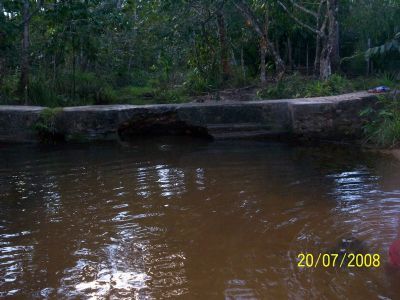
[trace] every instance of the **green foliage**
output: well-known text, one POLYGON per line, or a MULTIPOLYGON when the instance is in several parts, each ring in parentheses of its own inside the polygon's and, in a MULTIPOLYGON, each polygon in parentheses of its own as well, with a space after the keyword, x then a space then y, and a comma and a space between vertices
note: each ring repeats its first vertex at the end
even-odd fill
POLYGON ((189 93, 193 95, 200 94, 200 93, 210 91, 216 88, 217 84, 211 79, 207 78, 201 74, 197 68, 195 68, 190 72, 188 74, 187 79, 183 84, 186 89, 189 93))
POLYGON ((44 143, 50 143, 60 141, 64 139, 63 134, 57 132, 56 125, 56 121, 59 114, 62 110, 62 108, 46 108, 41 111, 38 121, 33 125, 33 128, 36 132, 38 136, 40 141, 44 143))
POLYGON ((188 97, 185 90, 179 87, 171 88, 163 88, 147 86, 142 87, 130 86, 119 89, 113 91, 114 96, 114 100, 109 104, 123 104, 144 105, 162 103, 180 103, 188 101, 188 97))
MULTIPOLYGON (((74 100, 80 103, 93 104, 107 104, 111 103, 115 101, 115 95, 112 87, 107 81, 105 77, 99 78, 94 73, 88 72, 79 72, 75 75, 75 79, 73 78, 68 81, 70 83, 75 81, 75 95, 72 95, 73 99, 74 100)), ((73 90, 73 87, 70 88, 73 90)))
POLYGON ((380 96, 378 108, 374 108, 370 107, 361 112, 361 116, 365 117, 367 121, 364 127, 365 141, 367 143, 373 144, 382 147, 394 147, 399 145, 400 141, 400 94, 396 94, 392 95, 380 96))
POLYGON ((180 103, 187 102, 189 99, 186 93, 186 91, 181 88, 175 88, 173 89, 159 90, 157 94, 158 103, 180 103))
POLYGON ((276 99, 293 98, 297 98, 302 97, 305 93, 305 86, 304 84, 305 78, 296 72, 295 74, 285 77, 280 81, 275 84, 273 84, 265 89, 259 91, 258 96, 264 99, 276 99))
MULTIPOLYGON (((187 101, 188 96, 212 92, 221 89, 255 84, 260 70, 260 36, 250 20, 237 7, 238 1, 187 0, 101 1, 30 1, 29 14, 29 84, 28 88, 29 104, 43 105, 51 107, 90 104, 131 103, 142 104, 187 101), (226 29, 226 46, 222 46, 216 13, 222 13, 226 29), (225 49, 230 71, 229 76, 222 76, 221 56, 225 49), (152 90, 142 92, 140 88, 152 90)), ((400 17, 399 0, 341 0, 339 13, 340 37, 340 51, 342 56, 357 58, 344 61, 340 69, 348 75, 357 76, 365 73, 366 65, 364 56, 369 38, 372 45, 382 45, 369 51, 376 72, 400 68, 399 49, 399 35, 388 41, 398 29, 398 21, 400 17), (382 52, 386 55, 374 55, 382 52)), ((303 71, 307 63, 309 75, 315 56, 316 41, 315 34, 306 30, 293 21, 276 1, 270 0, 241 1, 247 3, 251 14, 262 26, 268 11, 268 37, 288 67, 303 71)), ((19 83, 22 59, 21 42, 23 27, 22 1, 2 0, 0 6, 0 104, 23 104, 19 83)), ((332 81, 320 82, 310 79, 305 86, 300 76, 295 75, 260 92, 268 98, 302 97, 333 94, 348 90, 346 80, 333 77, 332 81)), ((291 8, 294 15, 305 23, 315 24, 313 16, 295 8, 288 0, 281 0, 291 8)), ((273 77, 274 64, 273 51, 269 51, 267 60, 268 78, 273 77)), ((298 2, 314 12, 320 1, 313 0, 298 2)))
POLYGON ((398 85, 398 78, 397 80, 398 74, 395 73, 385 72, 384 73, 377 75, 379 76, 367 77, 361 77, 353 79, 352 82, 355 89, 356 90, 366 90, 379 86, 387 86, 393 89, 394 88, 398 85))
POLYGON ((374 55, 384 55, 392 51, 400 52, 400 32, 398 32, 392 40, 386 42, 386 43, 379 46, 368 49, 365 54, 366 58, 369 58, 374 55))
POLYGON ((324 81, 319 81, 321 80, 311 82, 306 84, 306 92, 305 97, 309 97, 324 96, 335 95, 350 92, 354 90, 354 88, 351 82, 345 78, 335 74, 328 78, 328 80, 324 81))
POLYGON ((99 79, 94 73, 86 72, 77 72, 74 79, 72 74, 60 74, 56 82, 53 82, 47 78, 44 74, 39 73, 38 76, 32 77, 29 88, 29 95, 30 103, 34 105, 41 105, 51 107, 74 105, 107 104, 115 102, 115 94, 113 88, 103 79, 99 79))
POLYGON ((333 75, 326 81, 317 80, 305 77, 297 73, 286 77, 280 81, 265 89, 261 90, 258 94, 258 96, 264 99, 276 99, 293 98, 312 97, 336 95, 339 94, 353 91, 354 88, 351 82, 345 78, 338 75, 333 75))
POLYGON ((14 104, 18 102, 18 92, 19 74, 20 73, 16 72, 14 73, 9 75, 2 78, 1 84, 0 95, 0 104, 14 104))
POLYGON ((50 83, 44 76, 38 76, 31 78, 29 87, 29 94, 30 104, 35 105, 40 105, 49 107, 53 107, 62 106, 62 97, 59 95, 57 95, 50 83))

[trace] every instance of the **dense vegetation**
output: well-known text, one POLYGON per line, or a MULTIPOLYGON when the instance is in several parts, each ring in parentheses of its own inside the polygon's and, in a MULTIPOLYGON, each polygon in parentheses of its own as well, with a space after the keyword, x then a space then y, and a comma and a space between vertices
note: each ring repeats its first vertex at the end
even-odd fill
POLYGON ((389 95, 380 95, 377 108, 370 107, 361 112, 361 115, 366 117, 368 120, 364 126, 366 144, 381 147, 396 147, 400 146, 400 95, 399 90, 389 95))
POLYGON ((0 98, 0 103, 40 104, 54 107, 81 104, 177 102, 187 101, 189 96, 228 88, 255 85, 263 87, 259 95, 268 98, 325 95, 370 87, 374 82, 352 78, 360 76, 380 76, 390 83, 397 82, 400 63, 398 35, 400 28, 400 0, 156 0, 1 0, 0 5, 0 98))

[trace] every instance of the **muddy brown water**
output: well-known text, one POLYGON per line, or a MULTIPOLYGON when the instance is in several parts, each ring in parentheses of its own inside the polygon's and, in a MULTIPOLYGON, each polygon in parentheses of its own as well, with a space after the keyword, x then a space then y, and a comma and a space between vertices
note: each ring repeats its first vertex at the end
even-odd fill
POLYGON ((302 252, 319 253, 331 248, 343 237, 353 236, 363 241, 371 253, 379 253, 386 262, 388 247, 400 231, 400 162, 389 157, 338 147, 307 147, 261 142, 211 142, 162 139, 142 142, 132 145, 15 146, 3 145, 0 149, 0 298, 31 299, 318 299, 400 299, 400 273, 385 267, 350 269, 298 268, 297 255, 302 252))

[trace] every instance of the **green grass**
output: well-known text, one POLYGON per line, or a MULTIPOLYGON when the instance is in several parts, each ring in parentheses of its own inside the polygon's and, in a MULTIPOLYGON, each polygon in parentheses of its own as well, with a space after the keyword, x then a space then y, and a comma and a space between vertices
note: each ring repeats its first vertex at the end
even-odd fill
POLYGON ((282 79, 282 80, 258 92, 258 96, 264 99, 276 99, 295 98, 312 97, 336 95, 351 92, 355 90, 353 83, 349 80, 338 75, 333 75, 326 81, 317 80, 309 77, 305 77, 296 73, 282 79))
MULTIPOLYGON (((77 71, 74 77, 68 72, 60 72, 55 79, 47 74, 39 72, 35 75, 31 75, 29 86, 29 104, 50 107, 59 107, 85 105, 116 104, 135 104, 140 105, 162 103, 180 103, 188 101, 187 90, 181 87, 175 87, 162 84, 158 80, 153 81, 149 80, 146 86, 127 86, 121 87, 105 77, 100 77, 92 72, 87 72, 77 71)), ((19 100, 20 96, 18 92, 19 74, 17 71, 15 74, 8 75, 1 79, 0 90, 0 104, 24 104, 19 100)))
POLYGON ((385 95, 379 96, 378 108, 370 107, 361 112, 361 116, 366 117, 366 122, 364 126, 365 142, 379 147, 392 148, 400 145, 400 95, 385 95))
POLYGON ((62 111, 62 108, 56 107, 58 108, 46 108, 42 110, 37 121, 33 126, 33 130, 34 129, 39 139, 43 143, 52 143, 57 141, 63 139, 63 135, 56 131, 56 120, 58 116, 62 111))
MULTIPOLYGON (((216 87, 210 86, 205 82, 201 82, 194 80, 185 82, 182 86, 174 86, 154 80, 148 80, 145 86, 130 86, 118 87, 105 78, 99 78, 94 73, 86 72, 76 72, 75 77, 75 93, 72 93, 73 87, 71 73, 61 73, 54 82, 43 74, 31 77, 29 92, 29 104, 50 107, 59 107, 85 105, 112 104, 129 104, 140 105, 174 103, 182 103, 190 101, 190 97, 203 91, 218 91, 216 87)), ((381 85, 385 85, 393 88, 397 82, 397 74, 385 73, 375 77, 366 78, 362 77, 349 80, 339 75, 334 75, 324 82, 319 80, 296 73, 285 77, 280 81, 269 85, 257 93, 259 97, 265 99, 278 99, 312 97, 336 95, 355 91, 366 90, 381 85)), ((23 104, 18 98, 17 88, 20 74, 16 73, 2 79, 2 85, 0 85, 0 104, 23 104)), ((226 83, 226 87, 247 84, 251 83, 238 80, 240 75, 236 75, 237 83, 233 80, 226 83)))
POLYGON ((175 103, 181 103, 189 101, 189 98, 185 90, 181 88, 163 88, 165 89, 151 87, 147 86, 141 87, 136 87, 130 86, 114 91, 114 100, 111 102, 114 104, 128 104, 141 105, 152 104, 175 103))
POLYGON ((398 86, 399 82, 396 74, 388 73, 384 73, 377 76, 371 77, 359 77, 352 80, 355 89, 360 90, 366 90, 379 86, 387 86, 393 89, 397 86, 398 86))
POLYGON ((372 77, 360 77, 352 79, 348 79, 336 74, 332 75, 329 79, 324 81, 308 77, 302 76, 296 73, 282 79, 282 80, 269 86, 258 93, 259 97, 266 99, 304 98, 311 97, 328 96, 342 94, 357 91, 367 90, 382 85, 387 86, 393 89, 398 85, 397 74, 389 73, 385 73, 372 77))

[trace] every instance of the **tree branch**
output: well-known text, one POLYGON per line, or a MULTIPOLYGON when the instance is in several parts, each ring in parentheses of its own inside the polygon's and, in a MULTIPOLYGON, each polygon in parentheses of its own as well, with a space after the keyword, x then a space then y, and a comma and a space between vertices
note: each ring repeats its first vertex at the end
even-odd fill
POLYGON ((318 29, 316 29, 305 23, 292 14, 287 8, 281 1, 278 1, 278 3, 292 19, 301 26, 320 36, 322 36, 322 32, 318 29))
POLYGON ((253 14, 246 3, 243 2, 243 0, 238 0, 240 1, 235 1, 235 5, 242 14, 251 22, 253 27, 257 34, 263 37, 264 35, 261 25, 258 23, 257 19, 253 14))
POLYGON ((318 18, 318 14, 315 12, 310 10, 299 4, 293 0, 290 0, 291 3, 296 7, 302 11, 313 16, 313 17, 318 18))

